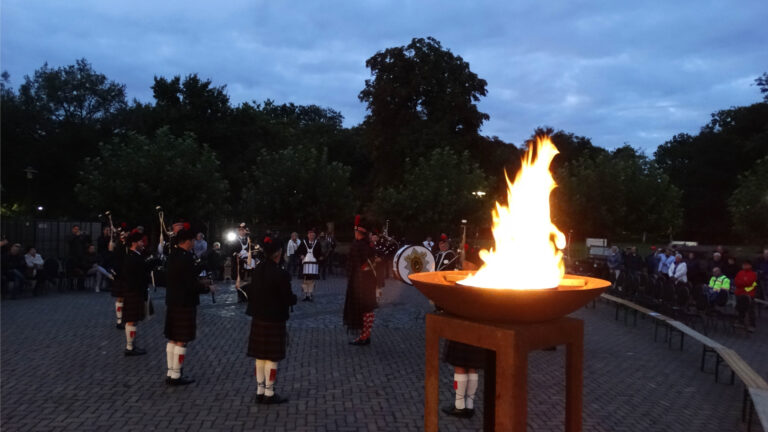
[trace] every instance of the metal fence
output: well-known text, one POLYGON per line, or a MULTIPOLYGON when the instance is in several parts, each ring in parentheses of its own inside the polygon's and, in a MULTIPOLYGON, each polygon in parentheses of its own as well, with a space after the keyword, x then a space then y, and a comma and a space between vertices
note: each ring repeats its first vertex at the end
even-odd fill
POLYGON ((95 244, 101 233, 102 222, 96 221, 56 220, 34 219, 29 220, 9 219, 3 219, 0 223, 0 233, 7 238, 9 242, 21 244, 23 250, 31 246, 35 247, 40 255, 46 258, 54 257, 60 259, 67 258, 69 251, 69 240, 72 236, 71 229, 73 225, 79 225, 82 233, 89 235, 95 244))

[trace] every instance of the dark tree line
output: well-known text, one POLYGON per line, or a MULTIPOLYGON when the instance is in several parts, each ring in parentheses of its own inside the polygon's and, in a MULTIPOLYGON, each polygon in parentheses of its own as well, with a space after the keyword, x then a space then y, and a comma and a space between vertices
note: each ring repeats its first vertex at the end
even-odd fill
MULTIPOLYGON (((2 215, 35 215, 38 204, 45 208, 40 216, 89 218, 108 208, 138 223, 151 221, 156 203, 178 216, 202 220, 233 219, 271 226, 300 227, 334 221, 344 227, 356 212, 368 213, 382 222, 389 218, 393 232, 413 236, 454 230, 465 217, 475 227, 488 228, 492 203, 506 195, 505 169, 513 178, 527 143, 516 146, 479 133, 488 116, 475 105, 487 92, 487 82, 472 72, 468 63, 432 38, 416 38, 407 45, 379 51, 365 62, 372 73, 358 96, 369 112, 361 125, 345 128, 341 112, 314 105, 277 104, 270 100, 231 104, 226 87, 195 75, 153 78, 153 102, 128 101, 124 86, 95 71, 84 58, 59 69, 43 65, 14 89, 7 73, 2 75, 2 215)), ((625 145, 612 151, 594 146, 589 138, 543 126, 531 134, 548 133, 561 152, 551 167, 560 186, 553 195, 554 219, 561 229, 582 236, 665 238, 669 236, 722 241, 735 234, 748 239, 767 225, 758 222, 768 206, 764 166, 768 151, 768 73, 755 80, 766 99, 761 103, 718 111, 696 136, 679 134, 660 146, 652 157, 625 145)))

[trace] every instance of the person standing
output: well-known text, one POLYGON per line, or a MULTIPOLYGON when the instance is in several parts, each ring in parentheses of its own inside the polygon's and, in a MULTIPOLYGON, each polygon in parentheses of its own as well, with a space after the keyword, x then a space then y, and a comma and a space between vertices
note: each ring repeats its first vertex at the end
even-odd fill
POLYGON ((124 352, 124 356, 137 356, 146 354, 146 351, 135 345, 138 322, 143 320, 145 316, 145 303, 148 293, 149 276, 142 253, 144 246, 141 233, 133 233, 128 236, 127 242, 129 249, 126 254, 121 271, 123 275, 122 280, 123 285, 122 290, 124 304, 122 312, 122 318, 125 323, 126 348, 124 352))
POLYGON ((291 276, 296 276, 298 267, 298 256, 296 252, 300 244, 297 232, 292 232, 290 238, 287 243, 286 250, 286 259, 288 263, 288 271, 291 276))
POLYGON ((738 320, 734 325, 741 328, 745 326, 750 333, 755 331, 755 302, 757 283, 757 274, 753 271, 751 263, 745 260, 742 264, 742 269, 735 275, 734 282, 735 288, 734 292, 737 301, 736 308, 738 315, 738 320))
POLYGON ((204 235, 202 232, 198 232, 194 243, 193 252, 200 260, 208 249, 208 245, 204 235))
POLYGON ((374 311, 377 307, 376 294, 377 281, 375 270, 375 250, 371 247, 368 236, 368 224, 358 216, 355 221, 354 234, 355 239, 351 245, 347 262, 347 268, 348 280, 343 317, 343 321, 348 331, 360 331, 359 337, 349 343, 352 345, 369 345, 371 341, 371 331, 375 317, 374 311))
POLYGON ((297 253, 302 264, 302 278, 303 276, 302 290, 304 297, 302 301, 314 301, 313 294, 316 281, 319 277, 319 266, 323 259, 323 250, 316 238, 316 232, 314 228, 310 228, 307 233, 307 239, 302 241, 297 250, 297 253))
POLYGON ((232 257, 231 279, 236 281, 238 303, 247 301, 242 289, 250 280, 251 275, 255 265, 255 259, 253 255, 253 251, 255 244, 251 236, 246 224, 243 222, 238 225, 237 235, 230 253, 232 257))
POLYGON ((657 267, 657 272, 665 276, 669 276, 669 269, 675 262, 675 258, 673 253, 671 249, 667 248, 664 252, 660 259, 658 269, 657 267))
POLYGON ((297 304, 297 297, 292 291, 290 281, 291 275, 279 265, 282 249, 278 242, 266 237, 263 243, 265 261, 256 267, 253 278, 254 282, 247 288, 248 302, 246 313, 252 317, 247 351, 247 355, 255 359, 255 374, 257 382, 257 391, 256 402, 260 404, 280 404, 289 400, 277 394, 274 388, 277 372, 278 362, 285 358, 287 337, 286 324, 291 306, 297 304))
POLYGON ((768 300, 768 248, 764 248, 760 257, 756 261, 754 267, 758 275, 758 284, 762 290, 762 295, 764 300, 768 300))
POLYGON ((455 251, 451 250, 447 237, 445 239, 441 238, 438 244, 438 250, 435 254, 436 271, 442 271, 457 270, 458 257, 455 251))
POLYGON ((168 259, 168 268, 166 298, 166 316, 164 333, 168 341, 166 346, 167 366, 166 384, 176 386, 191 384, 195 381, 182 376, 182 372, 187 350, 187 344, 196 338, 196 327, 197 307, 200 303, 199 295, 215 291, 208 278, 203 283, 199 280, 193 251, 195 235, 191 230, 183 229, 177 233, 177 246, 171 253, 168 259))
POLYGON ((110 294, 115 300, 116 325, 114 326, 119 330, 124 330, 125 326, 123 319, 124 298, 123 287, 123 273, 122 269, 127 252, 126 243, 127 239, 121 234, 113 233, 113 237, 109 247, 110 247, 113 253, 112 257, 113 267, 112 271, 115 273, 113 284, 110 294))
POLYGON ((431 236, 427 236, 425 240, 421 244, 432 253, 434 253, 434 247, 435 245, 433 241, 431 236))
POLYGON ((683 259, 682 255, 678 253, 675 256, 675 260, 673 264, 669 267, 668 271, 668 275, 674 283, 688 283, 687 272, 687 266, 683 259))

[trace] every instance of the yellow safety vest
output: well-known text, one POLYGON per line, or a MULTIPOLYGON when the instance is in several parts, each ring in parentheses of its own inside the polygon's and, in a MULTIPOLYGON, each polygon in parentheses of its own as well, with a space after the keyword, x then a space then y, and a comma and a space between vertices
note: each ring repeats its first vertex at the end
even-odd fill
POLYGON ((709 286, 713 291, 718 292, 722 289, 723 290, 730 290, 730 280, 724 275, 717 277, 713 277, 710 279, 709 286))

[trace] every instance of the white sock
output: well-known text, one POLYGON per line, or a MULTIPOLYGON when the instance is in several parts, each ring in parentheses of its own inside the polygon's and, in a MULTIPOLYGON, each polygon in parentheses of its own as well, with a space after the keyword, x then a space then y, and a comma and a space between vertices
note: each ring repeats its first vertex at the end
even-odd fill
POLYGON ((277 369, 277 362, 273 362, 265 359, 264 366, 264 372, 266 380, 265 391, 265 396, 269 397, 274 395, 274 383, 276 379, 277 369))
POLYGON ((125 327, 126 343, 126 349, 131 350, 134 348, 133 343, 136 336, 136 332, 137 328, 135 325, 126 325, 125 327))
POLYGON ((183 365, 187 349, 182 346, 175 346, 173 359, 173 363, 171 373, 171 379, 179 379, 181 376, 181 369, 183 365))
POLYGON ((258 386, 257 391, 257 395, 263 395, 265 392, 265 366, 266 360, 262 360, 256 359, 255 362, 255 373, 257 381, 258 386))
POLYGON ((168 369, 167 374, 168 378, 172 376, 172 371, 174 363, 175 349, 176 345, 172 342, 168 342, 166 346, 167 362, 167 367, 168 369))
POLYGON ((477 390, 479 378, 477 373, 469 373, 466 392, 466 409, 474 409, 474 403, 475 395, 477 390))
POLYGON ((116 315, 117 319, 117 324, 122 324, 123 308, 124 303, 118 300, 115 304, 116 315))
POLYGON ((455 403, 456 409, 465 409, 465 396, 467 385, 468 378, 467 374, 463 374, 455 373, 454 376, 455 403))

